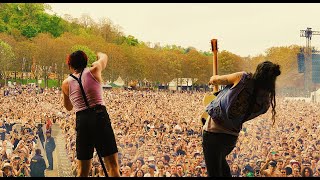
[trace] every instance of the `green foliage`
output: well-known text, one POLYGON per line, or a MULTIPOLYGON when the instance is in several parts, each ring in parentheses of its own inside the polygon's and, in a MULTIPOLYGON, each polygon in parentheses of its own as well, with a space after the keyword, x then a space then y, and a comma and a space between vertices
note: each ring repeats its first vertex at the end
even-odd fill
POLYGON ((242 71, 242 69, 240 67, 240 66, 242 63, 242 58, 239 56, 224 50, 218 54, 218 74, 221 75, 233 73, 238 71, 242 71))
POLYGON ((61 35, 62 33, 68 31, 65 27, 65 20, 55 15, 50 15, 45 12, 45 10, 51 8, 43 3, 8 3, 6 4, 0 4, 0 32, 6 32, 11 33, 20 34, 27 38, 32 38, 38 35, 38 33, 49 33, 53 35, 51 36, 57 37, 61 35), (3 23, 5 23, 5 27, 4 29, 3 23), (18 32, 14 31, 18 30, 18 32))
POLYGON ((22 35, 28 38, 30 38, 34 37, 38 34, 39 30, 38 28, 32 25, 27 25, 23 27, 22 26, 21 33, 22 35))
POLYGON ((50 17, 50 19, 49 23, 50 21, 49 28, 46 30, 54 36, 52 37, 58 37, 65 32, 64 26, 66 22, 64 21, 59 17, 55 15, 50 17))
POLYGON ((6 32, 7 30, 7 26, 5 22, 1 19, 0 20, 0 32, 6 32))
MULTIPOLYGON (((59 87, 59 83, 58 80, 49 79, 48 82, 48 88, 55 87, 59 87)), ((45 87, 44 81, 43 80, 40 86, 41 87, 45 87)))
MULTIPOLYGON (((27 85, 29 83, 36 83, 36 84, 38 83, 36 79, 9 79, 9 81, 14 82, 16 82, 18 84, 22 84, 27 85)), ((48 88, 56 87, 60 87, 58 80, 50 79, 48 79, 48 88)), ((46 86, 45 82, 43 79, 39 85, 40 87, 45 88, 46 86)), ((1 80, 0 82, 1 84, 1 80)))
POLYGON ((124 43, 130 46, 135 46, 139 45, 139 43, 138 38, 137 40, 134 36, 130 35, 127 37, 123 36, 123 43, 124 43))
POLYGON ((71 48, 71 52, 70 53, 74 52, 75 51, 80 50, 84 52, 85 52, 86 56, 87 54, 88 60, 88 67, 90 67, 91 66, 93 62, 97 60, 97 55, 94 53, 95 52, 88 47, 83 45, 76 45, 71 48))
POLYGON ((207 51, 201 52, 200 50, 200 54, 201 53, 205 56, 212 56, 212 52, 211 51, 207 51))
POLYGON ((7 65, 10 65, 10 63, 14 57, 14 54, 11 46, 3 41, 1 39, 0 42, 0 63, 3 69, 4 68, 9 66, 7 65))
POLYGON ((7 72, 13 65, 12 61, 14 58, 14 54, 11 46, 0 39, 0 64, 1 76, 2 78, 6 78, 7 76, 7 72))

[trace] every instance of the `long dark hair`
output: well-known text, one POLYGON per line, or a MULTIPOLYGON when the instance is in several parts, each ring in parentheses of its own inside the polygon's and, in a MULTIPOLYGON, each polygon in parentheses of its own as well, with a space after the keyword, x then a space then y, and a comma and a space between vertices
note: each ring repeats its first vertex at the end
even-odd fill
POLYGON ((87 66, 88 57, 87 56, 83 51, 79 50, 77 51, 76 51, 70 54, 67 58, 67 62, 66 62, 68 66, 72 67, 75 71, 80 72, 87 66))
POLYGON ((302 177, 309 177, 313 177, 313 170, 309 167, 304 167, 302 170, 302 177), (305 171, 306 173, 307 168, 308 170, 310 175, 308 176, 306 176, 305 171))
POLYGON ((137 176, 138 172, 139 171, 143 172, 142 173, 142 177, 143 177, 145 173, 144 172, 142 169, 138 169, 138 170, 136 170, 134 177, 139 177, 137 176))
POLYGON ((276 113, 275 109, 276 105, 275 92, 275 85, 276 77, 280 75, 281 74, 280 67, 278 64, 275 64, 269 61, 264 61, 258 65, 254 74, 253 75, 255 89, 262 89, 268 92, 269 92, 269 96, 272 108, 272 116, 273 126, 275 122, 275 117, 276 113))

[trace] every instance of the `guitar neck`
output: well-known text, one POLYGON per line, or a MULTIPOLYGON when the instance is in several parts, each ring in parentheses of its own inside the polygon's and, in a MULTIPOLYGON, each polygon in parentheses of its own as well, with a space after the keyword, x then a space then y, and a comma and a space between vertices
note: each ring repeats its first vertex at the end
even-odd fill
MULTIPOLYGON (((211 42, 213 54, 213 75, 217 75, 218 74, 218 70, 217 57, 217 50, 218 52, 217 48, 218 50, 217 45, 217 39, 212 39, 211 42)), ((214 92, 217 92, 218 90, 218 85, 214 85, 214 92)))

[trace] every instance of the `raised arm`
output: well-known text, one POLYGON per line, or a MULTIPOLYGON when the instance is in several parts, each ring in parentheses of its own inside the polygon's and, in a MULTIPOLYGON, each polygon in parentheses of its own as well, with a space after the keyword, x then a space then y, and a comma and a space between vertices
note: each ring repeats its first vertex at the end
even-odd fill
POLYGON ((103 70, 106 68, 108 60, 108 57, 105 53, 99 52, 97 53, 98 59, 98 60, 93 63, 92 62, 92 67, 96 67, 102 71, 103 70))
POLYGON ((260 172, 261 175, 267 175, 266 167, 267 167, 269 163, 271 158, 270 157, 270 151, 269 151, 265 162, 263 166, 261 167, 260 172))
POLYGON ((98 54, 97 52, 98 60, 94 62, 90 68, 91 73, 93 74, 96 79, 100 82, 102 82, 101 74, 101 70, 102 71, 106 68, 108 60, 108 56, 104 53, 98 52, 98 54))
POLYGON ((215 75, 211 77, 209 83, 207 84, 212 85, 228 85, 233 84, 235 86, 240 81, 242 77, 245 72, 238 72, 234 73, 225 75, 215 75))

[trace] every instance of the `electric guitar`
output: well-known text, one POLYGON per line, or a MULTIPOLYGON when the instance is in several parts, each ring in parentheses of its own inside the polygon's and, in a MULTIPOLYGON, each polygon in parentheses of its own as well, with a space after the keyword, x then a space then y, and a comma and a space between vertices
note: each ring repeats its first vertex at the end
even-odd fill
MULTIPOLYGON (((212 39, 211 42, 211 47, 213 54, 213 75, 217 75, 217 53, 218 49, 217 44, 217 39, 212 39)), ((206 107, 216 98, 215 93, 218 92, 218 85, 214 85, 214 91, 210 93, 208 93, 204 96, 203 101, 203 106, 206 107)), ((202 125, 204 125, 206 121, 209 116, 209 114, 205 111, 204 111, 201 116, 200 118, 202 125)))

